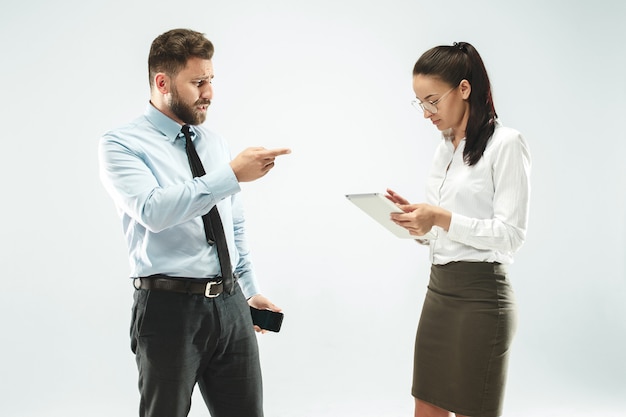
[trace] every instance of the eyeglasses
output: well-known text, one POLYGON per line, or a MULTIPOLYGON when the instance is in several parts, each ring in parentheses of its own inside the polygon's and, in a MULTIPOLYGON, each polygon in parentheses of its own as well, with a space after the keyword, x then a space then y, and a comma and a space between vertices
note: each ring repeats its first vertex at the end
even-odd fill
POLYGON ((424 112, 428 112, 435 115, 438 111, 437 104, 441 102, 448 94, 457 87, 453 87, 453 88, 449 90, 445 93, 438 99, 434 101, 427 101, 423 102, 417 99, 412 100, 411 103, 415 108, 424 112))

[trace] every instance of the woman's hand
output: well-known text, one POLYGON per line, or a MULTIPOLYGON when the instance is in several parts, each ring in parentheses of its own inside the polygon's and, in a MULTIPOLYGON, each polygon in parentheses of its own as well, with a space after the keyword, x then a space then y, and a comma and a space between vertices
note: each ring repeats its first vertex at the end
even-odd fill
POLYGON ((394 191, 390 189, 386 189, 387 193, 385 197, 397 205, 409 205, 410 203, 408 200, 398 194, 394 191))
POLYGON ((429 232, 435 225, 440 227, 447 231, 450 225, 451 213, 445 209, 427 204, 400 204, 399 207, 405 213, 391 213, 391 218, 395 223, 408 230, 412 236, 422 236, 429 232))

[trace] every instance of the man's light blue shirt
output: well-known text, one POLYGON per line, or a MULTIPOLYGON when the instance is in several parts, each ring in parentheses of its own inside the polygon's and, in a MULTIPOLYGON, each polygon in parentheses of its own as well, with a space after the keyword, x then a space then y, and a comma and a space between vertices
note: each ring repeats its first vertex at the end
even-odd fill
POLYGON ((239 196, 240 186, 229 164, 231 159, 227 144, 222 137, 202 126, 192 126, 192 139, 207 174, 193 179, 185 148, 185 141, 180 125, 149 104, 144 115, 125 126, 108 132, 99 140, 100 180, 113 199, 121 217, 129 252, 131 277, 141 277, 160 274, 176 277, 211 278, 221 275, 216 246, 207 244, 201 216, 217 204, 227 239, 234 270, 239 276, 239 283, 247 299, 259 292, 249 255, 242 204, 239 196))

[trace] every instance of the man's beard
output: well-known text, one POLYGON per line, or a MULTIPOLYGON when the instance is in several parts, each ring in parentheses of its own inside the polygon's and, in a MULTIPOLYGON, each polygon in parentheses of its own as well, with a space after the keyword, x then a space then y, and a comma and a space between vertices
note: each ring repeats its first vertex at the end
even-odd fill
POLYGON ((181 100, 180 96, 176 88, 172 88, 170 95, 170 103, 169 103, 171 111, 182 121, 186 124, 193 125, 201 125, 206 119, 206 112, 201 112, 196 110, 195 107, 201 105, 210 105, 210 100, 206 100, 200 99, 190 106, 181 100))

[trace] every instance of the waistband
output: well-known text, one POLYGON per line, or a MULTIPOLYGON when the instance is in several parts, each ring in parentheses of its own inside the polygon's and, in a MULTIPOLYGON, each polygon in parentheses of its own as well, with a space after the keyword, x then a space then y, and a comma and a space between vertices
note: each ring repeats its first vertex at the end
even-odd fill
POLYGON ((483 273, 506 274, 509 266, 496 262, 481 262, 459 261, 455 261, 445 264, 432 264, 431 269, 456 273, 483 273))
MULTIPOLYGON (((210 279, 202 278, 202 279, 178 277, 171 277, 164 275, 159 274, 146 277, 133 278, 133 284, 136 289, 166 291, 190 294, 202 294, 209 298, 213 298, 218 296, 223 293, 225 289, 222 278, 218 277, 210 279)), ((233 280, 236 281, 236 276, 233 280)))

